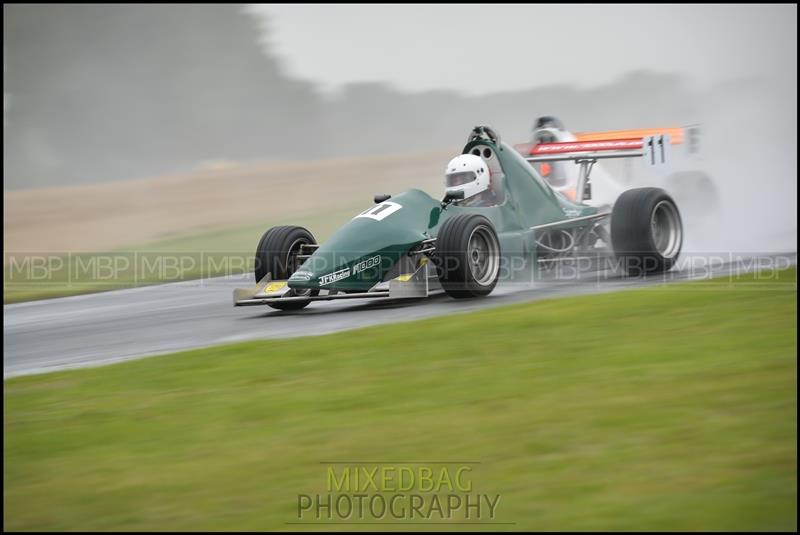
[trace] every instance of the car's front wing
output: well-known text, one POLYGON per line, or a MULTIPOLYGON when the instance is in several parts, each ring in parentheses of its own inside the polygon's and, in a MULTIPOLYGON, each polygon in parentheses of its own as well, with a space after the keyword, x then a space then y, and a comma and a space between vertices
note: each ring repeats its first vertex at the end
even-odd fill
POLYGON ((294 295, 286 280, 272 280, 270 274, 264 277, 255 287, 235 289, 233 293, 234 306, 268 305, 272 303, 278 303, 306 301, 320 301, 344 299, 380 298, 399 299, 417 299, 427 297, 433 292, 439 289, 437 280, 430 281, 428 263, 424 262, 415 272, 401 275, 389 281, 381 282, 366 292, 350 293, 339 292, 334 290, 320 289, 318 295, 294 295))

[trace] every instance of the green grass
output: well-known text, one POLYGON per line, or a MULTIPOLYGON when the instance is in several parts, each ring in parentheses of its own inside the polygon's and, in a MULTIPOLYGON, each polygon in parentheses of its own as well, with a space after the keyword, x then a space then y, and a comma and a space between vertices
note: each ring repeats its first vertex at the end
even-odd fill
MULTIPOLYGON (((422 526, 429 529, 633 530, 795 530, 797 526, 797 452, 796 269, 734 281, 695 282, 608 294, 537 302, 436 319, 309 338, 241 343, 97 368, 12 379, 4 382, 4 528, 12 530, 315 529, 297 524, 297 495, 326 492, 326 461, 479 461, 472 473, 473 493, 501 494, 495 521, 514 524, 479 526, 422 526)), ((376 529, 372 526, 332 525, 326 529, 376 529)))
POLYGON ((300 214, 291 220, 276 219, 254 224, 168 237, 154 242, 134 245, 110 251, 67 255, 55 254, 26 260, 17 258, 14 264, 8 262, 4 267, 4 303, 9 303, 90 293, 161 283, 248 272, 252 271, 253 256, 257 243, 266 229, 279 224, 300 224, 310 229, 320 243, 364 207, 356 206, 332 209, 324 212, 300 214))

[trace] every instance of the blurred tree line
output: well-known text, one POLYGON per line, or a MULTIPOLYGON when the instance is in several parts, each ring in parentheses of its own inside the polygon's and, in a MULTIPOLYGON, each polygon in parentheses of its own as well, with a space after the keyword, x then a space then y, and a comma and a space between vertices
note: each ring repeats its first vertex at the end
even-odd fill
MULTIPOLYGON (((284 74, 277 59, 260 48, 258 24, 238 5, 4 5, 4 189, 137 177, 178 171, 208 160, 293 159, 404 152, 459 146, 473 124, 492 124, 511 142, 525 141, 535 116, 555 113, 572 129, 620 128, 693 121, 699 100, 679 76, 635 72, 611 85, 588 90, 558 85, 543 72, 536 89, 469 98, 450 91, 403 93, 383 84, 364 83, 347 85, 336 97, 322 97, 309 82, 292 79, 284 74)), ((502 62, 502 53, 498 64, 487 66, 487 70, 527 68, 502 62)), ((320 54, 325 54, 325 43, 319 43, 320 54)))

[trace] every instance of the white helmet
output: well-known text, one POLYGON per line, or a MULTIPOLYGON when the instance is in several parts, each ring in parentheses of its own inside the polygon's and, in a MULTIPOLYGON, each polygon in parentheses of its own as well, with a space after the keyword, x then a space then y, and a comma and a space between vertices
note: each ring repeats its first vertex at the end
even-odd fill
POLYGON ((462 191, 464 192, 464 199, 477 195, 489 189, 490 185, 490 173, 488 168, 483 159, 477 155, 469 154, 462 154, 451 160, 447 165, 445 179, 445 188, 446 194, 462 191))

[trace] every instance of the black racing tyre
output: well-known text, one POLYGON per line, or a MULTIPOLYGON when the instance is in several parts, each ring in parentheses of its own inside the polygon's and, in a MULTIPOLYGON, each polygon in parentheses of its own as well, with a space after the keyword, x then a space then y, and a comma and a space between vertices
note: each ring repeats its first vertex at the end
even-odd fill
POLYGON ((672 268, 677 260, 681 250, 683 238, 683 227, 680 213, 672 197, 660 188, 647 187, 633 189, 623 192, 617 200, 613 208, 611 218, 611 239, 615 255, 619 259, 624 270, 630 275, 639 276, 649 273, 664 272, 672 268))
POLYGON ((445 220, 438 233, 435 252, 433 259, 441 285, 447 294, 455 298, 468 298, 488 295, 494 288, 499 277, 500 267, 500 245, 493 225, 486 217, 476 214, 460 214, 445 220))
MULTIPOLYGON (((302 244, 316 244, 314 237, 307 229, 297 226, 277 226, 266 231, 259 242, 255 254, 255 266, 254 270, 256 282, 260 281, 269 273, 273 280, 287 280, 299 267, 304 262, 297 258, 302 244)), ((293 301, 284 303, 270 303, 269 306, 281 310, 298 310, 308 305, 310 301, 293 301)), ((309 290, 307 295, 316 295, 319 291, 309 290)))

